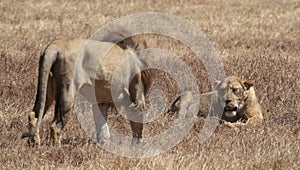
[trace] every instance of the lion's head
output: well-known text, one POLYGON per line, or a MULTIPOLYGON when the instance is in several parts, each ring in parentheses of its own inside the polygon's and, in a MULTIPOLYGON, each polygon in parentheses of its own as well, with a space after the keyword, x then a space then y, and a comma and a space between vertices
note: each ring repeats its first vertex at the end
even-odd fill
MULTIPOLYGON (((229 76, 222 81, 216 81, 215 90, 208 93, 204 93, 200 94, 200 104, 198 116, 205 117, 209 115, 213 117, 223 114, 221 118, 225 124, 231 127, 238 125, 251 124, 257 121, 263 119, 261 107, 256 96, 252 80, 243 80, 237 77, 233 76, 229 76), (237 124, 232 124, 236 122, 237 124)), ((169 111, 174 112, 179 111, 183 105, 188 105, 184 103, 189 103, 193 101, 193 96, 191 92, 190 93, 192 95, 184 95, 189 93, 188 92, 187 92, 178 96, 172 104, 169 111)))
POLYGON ((249 89, 253 86, 253 82, 250 80, 243 80, 239 78, 234 76, 231 76, 226 78, 222 81, 217 81, 216 84, 216 88, 218 95, 218 99, 224 109, 224 113, 226 117, 233 117, 237 116, 238 113, 242 112, 245 108, 245 103, 248 97, 249 89))

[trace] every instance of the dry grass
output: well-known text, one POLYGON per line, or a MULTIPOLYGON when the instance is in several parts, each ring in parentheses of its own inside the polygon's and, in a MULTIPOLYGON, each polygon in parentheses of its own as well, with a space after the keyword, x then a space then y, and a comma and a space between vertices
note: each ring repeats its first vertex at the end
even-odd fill
MULTIPOLYGON (((166 1, 159 3, 152 1, 135 2, 119 1, 57 1, 15 1, 1 0, 0 5, 0 111, 0 133, 2 137, 0 141, 0 169, 7 169, 53 168, 68 169, 215 169, 295 169, 300 167, 300 105, 300 81, 299 76, 300 58, 300 2, 296 0, 285 1, 261 0, 250 1, 204 0, 178 1, 166 1), (255 80, 256 91, 262 105, 265 120, 262 124, 249 128, 231 129, 220 125, 212 136, 203 145, 198 142, 197 136, 203 122, 199 119, 192 130, 179 144, 163 154, 153 157, 141 159, 131 159, 111 154, 98 147, 87 137, 74 116, 67 126, 64 134, 63 147, 55 148, 48 145, 48 129, 50 113, 41 126, 42 144, 41 148, 30 148, 26 146, 26 141, 20 139, 21 133, 26 131, 27 117, 25 112, 31 110, 34 100, 37 81, 38 58, 42 51, 49 42, 62 37, 75 36, 86 38, 92 35, 101 26, 121 16, 144 11, 155 11, 173 14, 189 21, 205 32, 221 56, 227 75, 234 75, 255 80)), ((183 58, 190 66, 198 79, 205 78, 205 82, 199 81, 199 87, 202 92, 209 91, 207 76, 200 61, 196 61, 192 54, 178 42, 152 37, 150 46, 168 49, 183 58)), ((167 126, 171 115, 164 115, 154 122, 146 125, 145 135, 156 134, 167 126)), ((158 76, 156 86, 164 90, 170 99, 174 99, 177 92, 170 83, 161 83, 162 77, 158 76)), ((111 118, 114 128, 125 129, 129 132, 129 124, 124 124, 125 128, 115 122, 118 118, 111 118)))

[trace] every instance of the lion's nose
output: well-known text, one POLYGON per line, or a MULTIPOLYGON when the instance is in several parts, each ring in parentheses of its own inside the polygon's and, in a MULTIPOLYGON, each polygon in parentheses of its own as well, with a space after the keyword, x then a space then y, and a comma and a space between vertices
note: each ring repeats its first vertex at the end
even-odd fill
POLYGON ((227 105, 233 100, 227 100, 225 101, 226 105, 227 105))

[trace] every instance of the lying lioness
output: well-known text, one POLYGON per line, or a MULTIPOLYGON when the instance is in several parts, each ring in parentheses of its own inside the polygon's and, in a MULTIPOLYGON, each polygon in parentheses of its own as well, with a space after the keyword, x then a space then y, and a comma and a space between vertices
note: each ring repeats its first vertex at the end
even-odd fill
MULTIPOLYGON (((222 119, 225 125, 232 127, 236 125, 240 125, 251 124, 259 120, 263 119, 261 108, 255 93, 253 86, 253 82, 250 80, 241 80, 239 77, 231 76, 226 78, 222 81, 216 81, 216 91, 205 93, 200 95, 200 106, 198 116, 207 116, 210 111, 213 107, 217 107, 222 108, 223 111, 221 119, 222 119)), ((187 104, 184 103, 190 103, 194 101, 194 98, 191 92, 185 92, 184 94, 176 98, 172 104, 169 110, 173 112, 178 111, 187 104)))

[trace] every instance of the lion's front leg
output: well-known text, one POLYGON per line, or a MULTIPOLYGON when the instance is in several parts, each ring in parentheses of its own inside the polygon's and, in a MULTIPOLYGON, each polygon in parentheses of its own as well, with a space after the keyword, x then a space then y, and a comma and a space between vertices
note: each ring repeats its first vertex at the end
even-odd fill
POLYGON ((140 144, 142 140, 143 123, 143 115, 139 114, 141 115, 137 115, 138 122, 132 121, 130 121, 130 123, 132 130, 132 136, 133 136, 132 140, 132 144, 140 144))
POLYGON ((254 116, 248 119, 245 124, 248 125, 252 125, 256 123, 257 122, 261 121, 263 119, 262 116, 258 115, 259 116, 254 116))
POLYGON ((145 111, 147 107, 146 104, 144 95, 142 92, 138 94, 135 102, 135 106, 134 107, 140 111, 145 111))
POLYGON ((109 128, 107 122, 107 113, 109 106, 105 104, 100 104, 96 105, 93 105, 92 109, 93 111, 94 118, 96 129, 97 138, 97 142, 102 145, 103 144, 107 141, 109 140, 110 136, 109 128))
POLYGON ((240 122, 231 123, 231 122, 224 121, 223 123, 224 125, 229 127, 232 128, 240 126, 242 126, 246 125, 246 123, 240 122))

